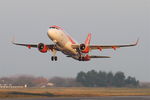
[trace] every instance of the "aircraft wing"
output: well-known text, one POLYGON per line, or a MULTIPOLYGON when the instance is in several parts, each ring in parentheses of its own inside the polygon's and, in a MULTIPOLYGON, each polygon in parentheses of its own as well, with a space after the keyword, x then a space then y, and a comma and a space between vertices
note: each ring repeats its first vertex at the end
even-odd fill
MULTIPOLYGON (((139 39, 135 42, 137 43, 125 45, 88 45, 87 47, 91 50, 100 49, 98 50, 107 49, 112 49, 116 50, 117 48, 126 47, 136 46, 138 43, 139 39)), ((73 44, 72 47, 75 49, 80 47, 80 45, 73 44)))
POLYGON ((89 45, 89 47, 91 50, 96 49, 101 49, 99 50, 106 49, 115 49, 123 47, 127 47, 136 46, 137 44, 136 42, 135 44, 123 45, 89 45))
MULTIPOLYGON (((24 44, 12 42, 13 44, 23 46, 30 48, 28 49, 33 48, 38 48, 38 44, 24 44)), ((48 44, 50 45, 45 45, 50 49, 54 49, 54 46, 56 45, 52 44, 48 44)))

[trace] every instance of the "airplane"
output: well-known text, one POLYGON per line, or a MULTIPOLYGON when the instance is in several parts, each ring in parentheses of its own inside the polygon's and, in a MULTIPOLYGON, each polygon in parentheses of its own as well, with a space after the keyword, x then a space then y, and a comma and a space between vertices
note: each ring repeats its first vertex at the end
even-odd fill
POLYGON ((111 58, 108 56, 101 56, 93 55, 89 55, 89 52, 92 50, 97 50, 102 51, 104 49, 112 49, 116 50, 117 48, 126 47, 136 46, 138 44, 139 38, 136 42, 136 43, 125 45, 92 45, 90 44, 91 38, 91 33, 89 33, 85 41, 85 42, 80 44, 73 40, 71 36, 66 33, 61 27, 54 25, 52 26, 50 26, 47 33, 48 37, 53 41, 53 44, 46 44, 42 43, 36 44, 25 44, 17 43, 13 41, 12 42, 13 44, 28 47, 29 49, 33 48, 37 48, 41 53, 47 53, 47 51, 51 51, 52 52, 51 61, 57 61, 58 57, 57 59, 56 52, 58 51, 62 52, 64 54, 68 57, 70 57, 76 60, 81 61, 89 61, 93 58, 111 58))

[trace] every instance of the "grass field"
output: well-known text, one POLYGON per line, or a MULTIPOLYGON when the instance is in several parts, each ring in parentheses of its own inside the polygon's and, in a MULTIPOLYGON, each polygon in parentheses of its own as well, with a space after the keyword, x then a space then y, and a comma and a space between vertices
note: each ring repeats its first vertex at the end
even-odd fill
POLYGON ((69 87, 67 88, 34 88, 18 89, 0 89, 0 98, 9 98, 22 97, 20 98, 25 97, 83 97, 87 96, 85 97, 100 96, 146 96, 150 95, 150 89, 133 88, 89 88, 79 87, 75 87, 71 88, 69 87))

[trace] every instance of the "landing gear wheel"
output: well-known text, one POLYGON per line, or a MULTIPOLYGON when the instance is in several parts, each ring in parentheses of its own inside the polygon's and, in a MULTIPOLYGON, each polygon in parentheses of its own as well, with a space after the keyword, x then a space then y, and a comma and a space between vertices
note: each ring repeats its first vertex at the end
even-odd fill
POLYGON ((79 57, 79 61, 84 61, 84 57, 79 57))
POLYGON ((54 61, 54 57, 52 55, 51 60, 52 61, 54 61))
POLYGON ((82 59, 82 57, 79 57, 79 61, 83 60, 82 59))
POLYGON ((54 57, 55 61, 57 61, 57 56, 54 57))
POLYGON ((82 57, 82 61, 84 61, 84 57, 82 57))
POLYGON ((57 61, 57 56, 52 56, 51 59, 51 61, 57 61))

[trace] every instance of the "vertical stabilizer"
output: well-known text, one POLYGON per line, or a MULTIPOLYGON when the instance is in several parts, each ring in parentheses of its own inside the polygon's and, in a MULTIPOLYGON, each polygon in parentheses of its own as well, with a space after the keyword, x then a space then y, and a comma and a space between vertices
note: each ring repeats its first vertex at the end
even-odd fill
POLYGON ((85 45, 89 45, 91 40, 91 33, 89 33, 85 41, 85 45))

